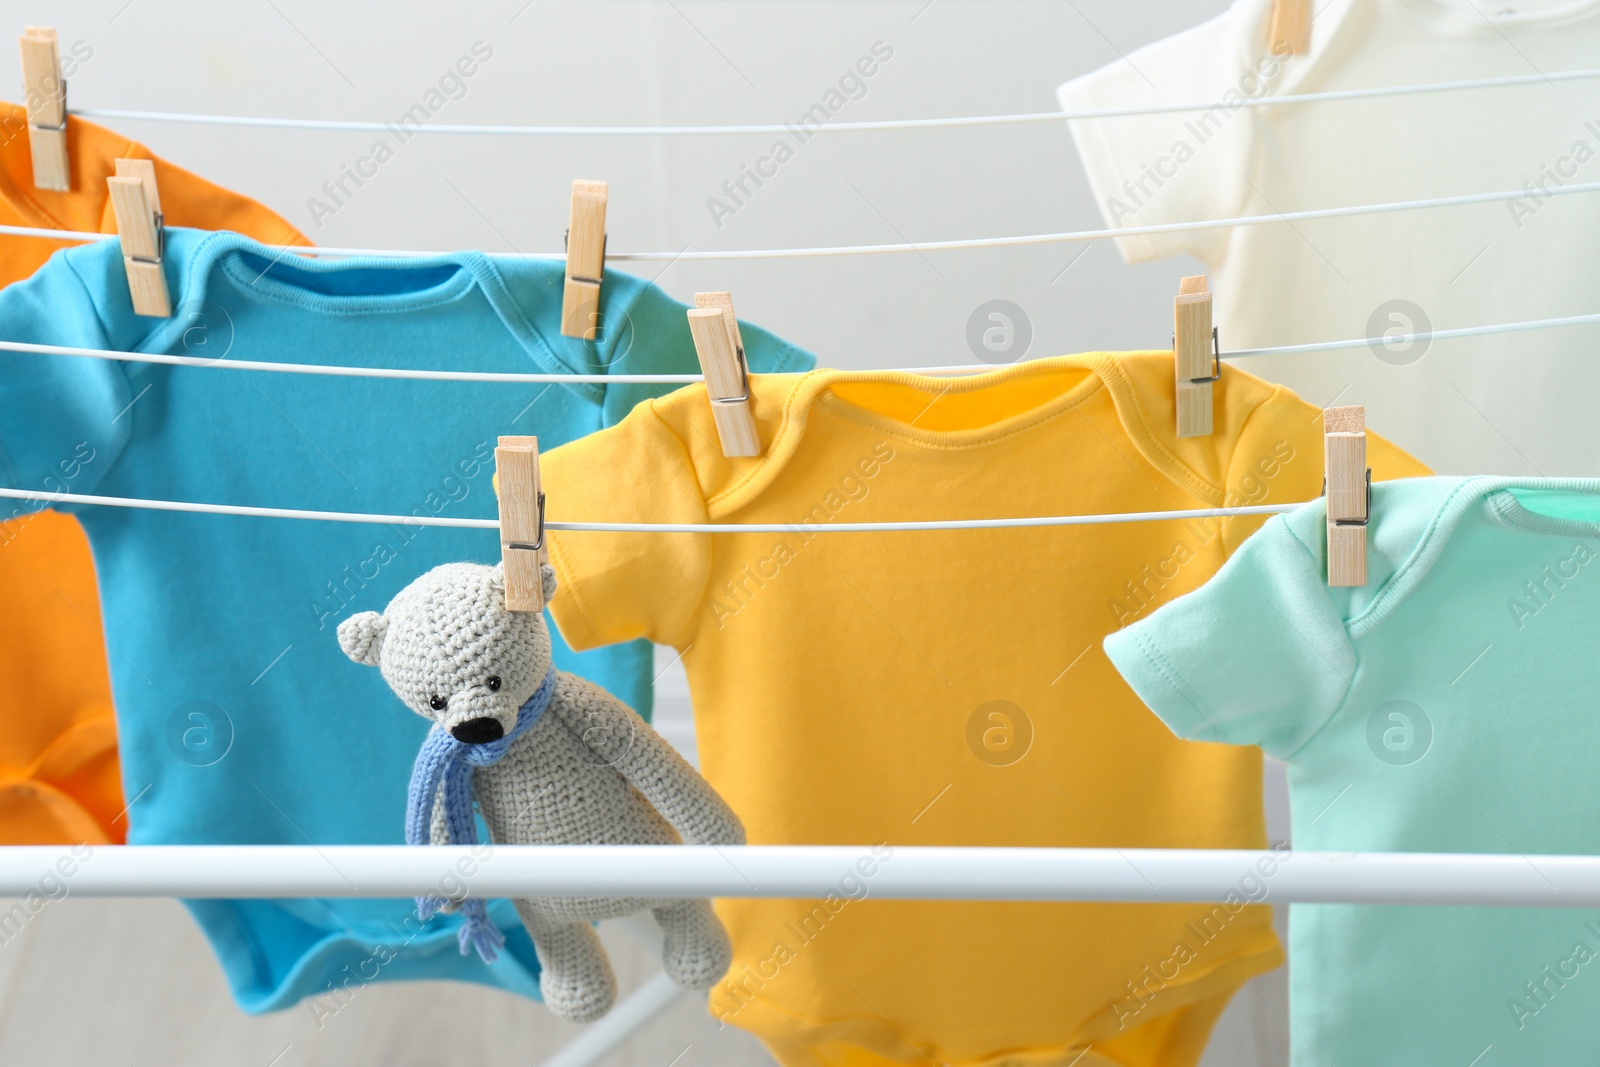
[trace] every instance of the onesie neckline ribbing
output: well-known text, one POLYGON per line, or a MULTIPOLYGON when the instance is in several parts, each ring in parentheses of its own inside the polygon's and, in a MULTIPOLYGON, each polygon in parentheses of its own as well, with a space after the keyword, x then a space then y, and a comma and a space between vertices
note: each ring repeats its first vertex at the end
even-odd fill
POLYGON ((1517 497, 1517 491, 1567 493, 1593 497, 1600 504, 1600 479, 1576 478, 1535 479, 1493 490, 1485 495, 1484 503, 1492 518, 1499 524, 1508 528, 1546 535, 1588 537, 1600 536, 1600 520, 1591 521, 1554 515, 1531 508, 1517 497))
MULTIPOLYGON (((248 294, 316 313, 341 316, 416 312, 457 300, 475 289, 480 291, 507 333, 525 353, 538 372, 564 375, 593 373, 605 362, 590 360, 552 344, 529 318, 527 310, 514 298, 501 271, 481 252, 465 251, 409 258, 370 256, 333 260, 282 252, 238 234, 222 231, 204 234, 188 248, 182 293, 174 293, 178 313, 160 323, 134 347, 135 352, 161 351, 177 341, 191 324, 182 309, 202 306, 206 296, 206 280, 214 269, 248 294), (412 290, 395 293, 345 294, 321 292, 280 279, 246 264, 246 255, 274 265, 286 262, 296 271, 310 275, 333 275, 364 270, 391 272, 440 272, 439 278, 412 290)), ((604 396, 604 386, 591 383, 562 383, 564 387, 595 403, 604 396)), ((573 341, 571 347, 590 352, 598 342, 573 341)), ((559 277, 559 265, 550 260, 551 265, 552 281, 559 277)), ((169 232, 169 252, 175 243, 170 236, 183 231, 174 227, 169 232)))
POLYGON ((410 312, 444 304, 460 297, 474 286, 476 279, 466 260, 475 253, 397 260, 362 257, 331 262, 300 255, 269 257, 247 247, 220 248, 213 260, 225 276, 249 296, 280 303, 323 314, 346 315, 410 312), (420 283, 416 288, 370 293, 333 293, 291 279, 298 275, 306 279, 352 277, 364 271, 382 272, 397 280, 409 276, 420 283))
POLYGON ((732 483, 706 498, 712 515, 727 514, 755 497, 776 471, 783 468, 803 445, 811 418, 824 414, 853 422, 935 453, 977 449, 1032 432, 1104 393, 1112 401, 1120 428, 1137 451, 1166 478, 1202 502, 1220 506, 1226 497, 1221 487, 1200 474, 1153 429, 1124 361, 1152 358, 1163 359, 1170 368, 1170 351, 1091 352, 1036 359, 968 377, 953 379, 904 371, 844 371, 822 367, 802 375, 796 384, 784 392, 779 420, 761 457, 747 463, 734 463, 742 471, 732 483), (932 397, 944 392, 976 392, 1026 376, 1077 371, 1084 375, 1049 400, 976 429, 929 431, 833 395, 834 384, 895 383, 920 390, 932 397))
MULTIPOLYGON (((1600 536, 1600 524, 1564 519, 1529 510, 1515 496, 1513 490, 1580 493, 1600 497, 1600 478, 1549 478, 1481 475, 1461 477, 1434 476, 1453 485, 1440 503, 1435 507, 1414 550, 1373 593, 1370 600, 1345 622, 1352 639, 1367 636, 1432 568, 1461 523, 1476 515, 1504 528, 1549 536, 1600 536)), ((1381 513, 1391 486, 1403 486, 1412 479, 1378 485, 1373 505, 1375 513, 1381 513)), ((1325 508, 1325 501, 1318 500, 1307 507, 1325 508)))
POLYGON ((835 371, 814 371, 813 392, 816 403, 830 412, 911 442, 939 449, 960 449, 982 446, 1033 427, 1081 403, 1106 385, 1092 356, 1065 356, 1042 359, 955 379, 902 371, 851 372, 835 371), (834 392, 835 384, 882 384, 902 386, 928 394, 931 405, 944 395, 976 393, 1027 377, 1076 371, 1081 377, 1055 397, 982 426, 956 430, 931 430, 845 399, 834 392))

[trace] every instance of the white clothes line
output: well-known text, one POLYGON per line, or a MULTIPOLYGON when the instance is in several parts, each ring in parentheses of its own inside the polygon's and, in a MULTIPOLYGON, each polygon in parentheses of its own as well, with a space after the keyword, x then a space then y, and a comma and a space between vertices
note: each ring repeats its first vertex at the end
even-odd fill
POLYGON ((486 854, 461 846, 79 846, 0 847, 0 896, 170 897, 211 898, 403 897, 461 890, 483 898, 518 896, 720 897, 821 899, 831 895, 885 899, 1092 902, 1239 902, 1600 908, 1600 857, 1503 854, 1360 853, 1183 849, 1085 849, 876 846, 491 846, 486 854))
MULTIPOLYGON (((889 244, 809 247, 782 249, 691 250, 642 252, 606 251, 606 261, 657 262, 755 260, 938 252, 1051 244, 1351 217, 1512 201, 1531 196, 1526 188, 1442 197, 1140 226, 995 237, 889 244)), ((262 245, 272 251, 317 257, 435 258, 456 253, 428 250, 371 249, 318 246, 262 245)), ((117 239, 117 235, 0 225, 0 233, 83 243, 117 239)), ((1600 182, 1588 182, 1541 190, 1542 196, 1553 197, 1600 192, 1600 182)), ((564 252, 484 253, 490 259, 536 259, 565 261, 564 252)))
POLYGON ((1227 351, 1221 352, 1221 359, 1245 358, 1261 356, 1342 350, 1385 345, 1403 346, 1418 341, 1431 341, 1506 334, 1600 323, 1600 314, 1585 314, 1511 323, 1429 330, 1425 332, 1337 341, 1320 342, 1227 351))
MULTIPOLYGON (((1286 513, 1304 506, 1303 502, 1219 508, 1084 515, 887 522, 830 523, 816 525, 801 523, 645 523, 546 521, 545 530, 568 532, 745 533, 820 533, 901 532, 1032 528, 1153 521, 1172 521, 1286 513)), ((62 503, 248 517, 259 517, 401 526, 417 526, 499 530, 499 520, 487 519, 344 512, 203 503, 0 488, 0 497, 54 504, 62 503)))
MULTIPOLYGON (((1149 105, 1130 107, 975 116, 833 122, 805 127, 809 132, 839 132, 1013 125, 1249 108, 1287 106, 1432 93, 1563 83, 1600 77, 1600 68, 1571 71, 1406 85, 1239 98, 1232 100, 1149 105)), ((424 124, 402 127, 409 134, 512 136, 652 136, 781 134, 794 131, 795 123, 771 124, 588 126, 460 124, 424 124)), ((396 130, 396 122, 281 118, 75 107, 68 114, 86 118, 265 128, 383 132, 396 130)))
MULTIPOLYGON (((701 374, 568 374, 453 371, 202 358, 158 353, 142 353, 0 340, 0 351, 99 359, 127 362, 245 371, 272 372, 343 377, 527 384, 693 384, 705 380, 701 374)), ((1600 323, 1600 312, 1519 322, 1443 329, 1417 333, 1226 351, 1221 352, 1222 359, 1356 349, 1377 345, 1405 345, 1413 342, 1466 338, 1600 323)), ((926 367, 881 369, 923 376, 968 375, 998 371, 1002 364, 960 364, 926 367)))
POLYGON ((153 353, 143 353, 7 341, 0 341, 0 351, 191 367, 289 373, 322 376, 488 383, 553 384, 665 384, 682 385, 702 382, 705 376, 697 374, 570 374, 452 371, 239 360, 153 353))

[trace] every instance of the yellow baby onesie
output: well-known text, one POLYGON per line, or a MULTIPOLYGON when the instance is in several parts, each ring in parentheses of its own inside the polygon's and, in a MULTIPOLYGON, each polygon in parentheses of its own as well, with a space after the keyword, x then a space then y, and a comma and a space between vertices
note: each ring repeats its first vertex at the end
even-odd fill
MULTIPOLYGON (((783 534, 552 533, 550 553, 561 583, 551 611, 574 649, 644 636, 680 649, 689 675, 702 770, 742 816, 752 844, 848 844, 862 848, 826 900, 728 899, 716 905, 735 942, 735 964, 708 998, 713 1016, 756 1033, 783 1064, 1193 1065, 1231 992, 1283 958, 1264 906, 1271 883, 1243 869, 1236 904, 1072 904, 876 900, 872 881, 905 845, 959 845, 1148 848, 1262 848, 1265 843, 1258 750, 1177 740, 1140 702, 1101 653, 1103 636, 1203 583, 1263 518, 936 532, 827 532, 836 523, 1170 510, 1305 500, 1318 496, 1323 471, 1320 412, 1288 391, 1229 367, 1216 388, 1216 432, 1204 438, 1176 439, 1170 352, 1050 358, 967 379, 829 371, 753 379, 752 405, 764 447, 760 458, 724 458, 701 385, 640 405, 620 424, 548 453, 541 466, 552 520, 790 524, 783 534)), ((1421 465, 1375 435, 1368 448, 1377 479, 1426 474, 1421 465)))

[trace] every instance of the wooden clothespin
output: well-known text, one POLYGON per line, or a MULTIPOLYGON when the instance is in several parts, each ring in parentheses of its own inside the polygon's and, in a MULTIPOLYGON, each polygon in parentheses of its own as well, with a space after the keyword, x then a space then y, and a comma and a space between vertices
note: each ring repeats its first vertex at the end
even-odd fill
POLYGON ((1270 53, 1278 55, 1296 55, 1310 52, 1311 0, 1273 0, 1269 25, 1268 45, 1270 53))
POLYGON ((70 187, 70 175, 66 136, 66 80, 62 77, 57 34, 53 27, 29 26, 20 39, 23 87, 35 188, 66 192, 70 187))
POLYGON ((750 406, 749 376, 741 337, 730 294, 726 292, 702 292, 695 295, 696 307, 687 312, 691 332, 706 384, 724 456, 752 457, 761 455, 761 444, 750 406))
POLYGON ((1367 579, 1366 529, 1371 511, 1371 471, 1367 464, 1364 406, 1326 408, 1324 414, 1327 527, 1328 583, 1330 587, 1365 586, 1367 579))
POLYGON ((540 483, 537 436, 500 436, 495 454, 501 544, 507 610, 517 612, 536 612, 544 609, 542 565, 548 562, 548 550, 545 543, 544 498, 540 483))
POLYGON ((1179 296, 1175 298, 1174 358, 1176 397, 1176 433, 1179 438, 1211 435, 1213 431, 1213 383, 1220 378, 1220 349, 1213 321, 1213 297, 1207 289, 1205 275, 1182 278, 1179 296))
POLYGON ((596 338, 599 328, 600 293, 606 246, 606 214, 608 187, 606 181, 580 180, 573 181, 569 226, 566 236, 566 266, 561 331, 563 335, 590 340, 596 338))
POLYGON ((162 215, 153 162, 142 159, 117 158, 115 175, 107 179, 135 313, 142 316, 171 317, 171 306, 163 268, 164 232, 162 215))

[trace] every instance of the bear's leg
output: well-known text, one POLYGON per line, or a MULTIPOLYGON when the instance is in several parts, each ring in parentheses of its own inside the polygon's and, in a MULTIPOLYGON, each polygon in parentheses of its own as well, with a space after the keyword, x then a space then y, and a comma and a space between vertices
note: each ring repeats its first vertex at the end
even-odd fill
POLYGON ((652 912, 665 933, 663 953, 664 970, 673 982, 684 989, 707 990, 725 975, 731 963, 732 954, 729 936, 706 899, 679 900, 654 908, 652 912))
POLYGON ((592 1022, 607 1013, 614 1003, 617 988, 615 976, 595 929, 588 922, 567 922, 544 916, 530 902, 519 900, 514 903, 534 942, 541 968, 540 993, 547 1007, 556 1015, 571 1022, 592 1022))

